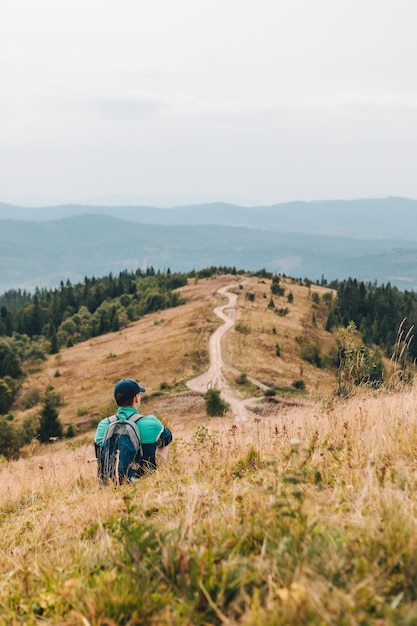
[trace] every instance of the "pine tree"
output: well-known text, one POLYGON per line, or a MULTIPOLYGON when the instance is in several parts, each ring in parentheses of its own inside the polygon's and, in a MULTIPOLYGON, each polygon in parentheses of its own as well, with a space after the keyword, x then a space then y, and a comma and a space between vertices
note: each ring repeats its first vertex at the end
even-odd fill
POLYGON ((58 417, 58 411, 56 407, 56 398, 54 389, 52 385, 47 386, 43 402, 43 407, 40 416, 40 428, 39 437, 41 442, 47 442, 54 437, 62 438, 63 430, 62 425, 58 417))
POLYGON ((49 335, 50 343, 49 354, 57 354, 59 351, 58 341, 56 332, 56 328, 53 322, 51 322, 49 326, 49 335))

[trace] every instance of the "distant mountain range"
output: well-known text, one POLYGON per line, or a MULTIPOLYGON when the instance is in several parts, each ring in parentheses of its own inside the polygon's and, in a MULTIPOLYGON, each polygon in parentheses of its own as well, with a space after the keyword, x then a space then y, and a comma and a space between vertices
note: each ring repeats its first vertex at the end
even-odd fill
POLYGON ((270 271, 315 280, 323 276, 329 280, 351 277, 380 284, 390 282, 402 289, 417 290, 417 201, 403 198, 365 200, 285 203, 267 207, 243 207, 221 203, 163 209, 152 207, 104 207, 73 205, 50 207, 20 207, 0 203, 0 293, 13 287, 33 291, 35 287, 52 287, 68 279, 74 283, 89 277, 152 266, 156 269, 182 272, 212 266, 226 265, 250 271, 264 268, 270 271))
POLYGON ((219 203, 179 206, 167 209, 148 206, 109 206, 65 205, 45 207, 23 207, 0 203, 0 219, 47 221, 87 214, 110 216, 144 224, 161 225, 187 225, 191 226, 214 225, 237 227, 248 227, 263 230, 361 238, 393 238, 417 240, 417 200, 390 197, 383 199, 370 199, 283 203, 270 206, 245 207, 224 203, 219 203))

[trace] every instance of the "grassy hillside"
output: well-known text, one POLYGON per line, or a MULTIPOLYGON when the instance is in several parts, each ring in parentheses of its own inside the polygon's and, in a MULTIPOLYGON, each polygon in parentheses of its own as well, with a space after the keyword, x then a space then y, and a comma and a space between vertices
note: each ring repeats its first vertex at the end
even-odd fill
MULTIPOLYGON (((42 392, 51 383, 61 397, 60 418, 65 426, 72 424, 82 429, 114 407, 112 401, 112 389, 115 381, 123 377, 135 377, 148 389, 143 401, 155 412, 160 412, 183 427, 185 407, 189 401, 194 415, 196 400, 186 389, 185 382, 208 368, 208 338, 220 322, 212 311, 221 298, 215 293, 221 286, 236 284, 235 291, 239 294, 236 327, 227 336, 223 347, 225 362, 237 370, 236 379, 240 373, 255 377, 267 385, 281 388, 285 395, 294 394, 293 380, 304 379, 307 394, 330 393, 334 390, 336 372, 333 364, 319 369, 301 358, 301 347, 297 342, 301 338, 318 345, 324 356, 335 349, 335 337, 323 330, 329 304, 321 299, 318 305, 313 301, 312 294, 331 294, 331 290, 313 285, 309 288, 289 279, 281 283, 285 291, 284 296, 273 296, 274 308, 269 307, 271 296, 271 281, 252 277, 247 283, 242 277, 220 276, 214 278, 189 282, 188 286, 180 290, 187 302, 182 306, 149 315, 119 332, 107 334, 63 350, 57 355, 50 356, 45 366, 28 376, 20 392, 22 397, 34 386, 42 392), (280 345, 281 357, 276 356, 276 344, 280 345), (292 303, 287 302, 290 292, 293 297, 292 303)), ((21 420, 31 414, 32 410, 17 412, 16 419, 21 420)), ((253 389, 238 385, 242 394, 252 393, 253 389)), ((200 415, 205 414, 204 403, 200 400, 200 415)))
MULTIPOLYGON (((189 300, 184 306, 142 319, 120 333, 100 337, 51 357, 45 367, 29 376, 24 388, 52 383, 62 397, 59 419, 80 429, 78 437, 46 446, 33 442, 23 459, 1 465, 0 496, 1 515, 0 624, 51 624, 109 626, 125 624, 180 625, 237 624, 271 626, 309 624, 414 624, 417 607, 417 540, 414 495, 417 482, 416 388, 393 394, 361 391, 349 401, 340 402, 334 397, 335 370, 329 366, 318 368, 300 357, 301 337, 319 345, 322 356, 330 354, 335 338, 322 330, 326 306, 325 289, 283 282, 284 296, 274 296, 274 309, 270 308, 270 282, 254 279, 235 288, 239 294, 236 327, 224 340, 224 360, 235 369, 228 374, 243 397, 255 393, 248 382, 242 383, 242 373, 281 388, 279 398, 269 403, 262 397, 252 418, 237 423, 229 413, 221 418, 206 418, 203 397, 186 389, 185 381, 207 368, 207 340, 219 322, 212 310, 218 302, 215 290, 237 278, 221 277, 192 283, 183 289, 189 300), (172 426, 175 438, 168 463, 162 462, 156 473, 130 486, 99 488, 92 448, 93 422, 113 410, 112 385, 121 376, 135 376, 147 389, 145 407, 172 426), (294 389, 293 380, 303 378, 306 389, 302 395, 294 389)), ((22 420, 28 413, 21 410, 14 419, 22 420)))

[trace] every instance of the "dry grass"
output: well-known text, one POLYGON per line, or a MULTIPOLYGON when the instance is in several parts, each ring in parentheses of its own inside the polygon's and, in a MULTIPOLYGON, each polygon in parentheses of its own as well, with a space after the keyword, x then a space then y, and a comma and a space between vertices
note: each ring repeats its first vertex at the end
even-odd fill
POLYGON ((320 369, 308 363, 300 357, 296 339, 303 338, 317 344, 323 353, 327 353, 335 343, 335 338, 324 330, 328 309, 325 303, 314 304, 311 294, 316 293, 321 297, 325 293, 329 293, 329 289, 313 285, 310 289, 288 279, 281 279, 281 285, 285 290, 284 296, 274 296, 275 310, 267 307, 271 296, 270 281, 266 281, 253 279, 244 289, 239 301, 237 322, 251 330, 247 333, 230 332, 226 339, 226 351, 234 366, 271 386, 290 389, 294 380, 304 379, 308 392, 322 394, 334 391, 334 375, 329 373, 329 369, 320 369), (256 296, 252 303, 245 298, 245 293, 252 293, 256 296), (276 310, 288 309, 288 315, 280 316, 276 310), (275 347, 278 342, 281 355, 276 357, 275 347), (293 302, 289 303, 287 298, 290 291, 293 295, 293 302))
MULTIPOLYGON (((196 594, 212 584, 210 550, 222 552, 223 571, 238 568, 244 599, 230 605, 217 595, 213 586, 208 594, 217 610, 205 607, 201 621, 194 606, 193 617, 175 619, 174 603, 167 592, 165 611, 154 606, 155 618, 144 623, 159 624, 264 624, 402 624, 407 607, 413 607, 413 577, 417 572, 413 551, 417 548, 415 492, 417 484, 417 388, 396 395, 360 394, 348 401, 311 406, 294 406, 236 425, 229 419, 201 420, 194 430, 176 438, 169 463, 161 465, 157 473, 130 487, 102 489, 97 485, 90 444, 60 442, 29 458, 3 465, 0 473, 1 533, 2 558, 0 592, 8 608, 2 623, 38 623, 90 625, 143 622, 110 620, 111 611, 100 600, 116 574, 115 561, 120 558, 120 520, 124 520, 139 537, 144 523, 166 538, 158 567, 173 568, 191 585, 190 559, 199 554, 202 585, 196 594), (249 572, 260 597, 244 589, 249 572), (398 602, 400 612, 393 612, 399 621, 389 621, 390 607, 398 602), (36 622, 36 611, 45 612, 44 619, 36 622), (15 612, 11 597, 18 588, 15 612), (387 622, 377 622, 378 615, 385 615, 387 622), (285 549, 286 536, 290 550, 285 549)), ((117 598, 109 591, 115 608, 117 598)), ((233 582, 229 594, 237 593, 233 582)))

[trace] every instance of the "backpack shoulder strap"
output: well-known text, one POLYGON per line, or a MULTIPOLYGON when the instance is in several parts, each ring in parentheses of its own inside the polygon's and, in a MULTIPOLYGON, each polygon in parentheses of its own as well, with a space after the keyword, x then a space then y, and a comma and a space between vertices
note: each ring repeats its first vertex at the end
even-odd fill
POLYGON ((143 415, 134 413, 128 419, 128 421, 135 423, 137 423, 140 419, 144 417, 143 415))
POLYGON ((113 424, 118 421, 118 419, 117 415, 112 415, 107 418, 108 422, 108 425, 104 433, 103 438, 101 445, 101 447, 102 447, 104 443, 108 440, 112 431, 112 424, 113 424))

